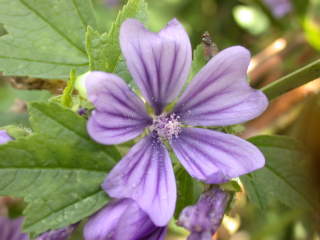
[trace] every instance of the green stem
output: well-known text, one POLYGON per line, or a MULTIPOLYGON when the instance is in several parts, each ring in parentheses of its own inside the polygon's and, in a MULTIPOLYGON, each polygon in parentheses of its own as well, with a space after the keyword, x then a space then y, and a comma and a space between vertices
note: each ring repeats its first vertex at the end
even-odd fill
POLYGON ((289 91, 305 84, 320 77, 320 59, 318 59, 310 64, 299 69, 295 71, 264 87, 261 90, 265 93, 269 100, 271 100, 289 91))

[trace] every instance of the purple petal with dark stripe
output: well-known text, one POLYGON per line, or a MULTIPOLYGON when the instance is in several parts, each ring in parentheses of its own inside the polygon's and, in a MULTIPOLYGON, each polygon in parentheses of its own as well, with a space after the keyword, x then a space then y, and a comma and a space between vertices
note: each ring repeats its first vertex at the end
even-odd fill
POLYGON ((144 237, 140 239, 136 239, 139 240, 164 240, 167 233, 167 227, 157 227, 152 233, 147 236, 144 237))
POLYGON ((146 29, 141 22, 133 19, 128 19, 122 24, 120 32, 120 40, 122 52, 126 59, 129 70, 147 101, 154 107, 156 114, 160 114, 164 107, 175 98, 177 97, 187 77, 191 65, 192 53, 190 41, 182 25, 175 19, 171 20, 165 28, 158 33, 151 32, 146 29))
POLYGON ((96 141, 103 144, 115 144, 125 142, 138 136, 144 129, 148 125, 152 123, 152 119, 148 115, 145 109, 143 102, 131 91, 123 80, 115 75, 101 72, 92 72, 86 76, 86 84, 89 100, 94 104, 96 108, 93 112, 88 122, 87 126, 89 135, 96 141))
POLYGON ((0 239, 3 240, 29 240, 27 234, 23 233, 22 232, 21 228, 23 220, 23 218, 14 219, 10 219, 0 216, 0 239))
POLYGON ((0 130, 0 144, 4 144, 12 140, 11 136, 8 135, 7 131, 3 130, 0 130))
POLYGON ((78 222, 77 224, 73 224, 66 227, 54 230, 51 230, 42 234, 35 239, 37 240, 65 240, 69 239, 69 238, 78 225, 78 222))
POLYGON ((117 198, 130 198, 135 200, 139 205, 150 217, 153 222, 158 226, 162 226, 166 225, 172 216, 174 211, 176 199, 176 185, 172 166, 168 152, 163 144, 150 135, 144 138, 131 148, 129 152, 112 170, 107 177, 103 185, 104 190, 112 197, 117 198))
POLYGON ((129 199, 122 199, 118 200, 114 200, 105 207, 90 218, 84 229, 84 236, 85 240, 105 240, 109 239, 116 240, 162 240, 162 238, 156 238, 152 239, 151 236, 158 236, 160 230, 161 232, 163 228, 156 227, 152 222, 146 213, 141 210, 137 204, 133 200, 129 199))
POLYGON ((264 155, 252 144, 236 136, 206 129, 194 128, 184 128, 179 137, 172 140, 170 144, 179 160, 189 173, 193 177, 210 184, 216 184, 225 182, 231 179, 253 171, 263 167, 265 163, 264 155))
POLYGON ((223 126, 241 123, 252 119, 260 115, 266 108, 268 104, 267 98, 261 91, 253 89, 248 85, 246 73, 250 59, 250 54, 247 49, 239 46, 235 46, 226 49, 222 51, 210 60, 206 66, 197 74, 185 91, 176 106, 174 112, 181 117, 181 120, 190 125, 197 126, 223 126))

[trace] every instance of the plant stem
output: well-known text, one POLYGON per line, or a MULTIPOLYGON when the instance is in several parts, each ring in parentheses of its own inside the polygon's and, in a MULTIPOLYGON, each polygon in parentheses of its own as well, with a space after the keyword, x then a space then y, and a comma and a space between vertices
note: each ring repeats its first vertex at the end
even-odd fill
POLYGON ((271 100, 289 91, 305 84, 320 77, 320 59, 319 59, 283 77, 264 87, 261 90, 265 93, 269 100, 271 100))

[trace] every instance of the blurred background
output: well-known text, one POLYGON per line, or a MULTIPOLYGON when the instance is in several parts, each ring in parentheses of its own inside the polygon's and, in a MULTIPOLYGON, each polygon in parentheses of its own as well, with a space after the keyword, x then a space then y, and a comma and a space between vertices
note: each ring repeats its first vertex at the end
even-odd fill
MULTIPOLYGON (((256 88, 260 88, 273 81, 319 58, 320 46, 320 0, 165 0, 147 0, 149 7, 148 25, 152 30, 157 31, 163 27, 169 20, 175 17, 181 21, 189 33, 193 48, 200 44, 205 44, 211 39, 215 45, 214 51, 220 50, 233 45, 243 45, 252 52, 252 61, 249 68, 249 76, 251 85, 256 88)), ((248 123, 241 136, 245 138, 259 134, 278 134, 296 137, 304 143, 312 154, 310 164, 314 171, 309 173, 314 179, 314 192, 320 192, 320 96, 320 79, 309 83, 282 96, 273 101, 266 112, 257 119, 248 123)), ((249 240, 320 240, 319 234, 320 220, 319 212, 305 214, 294 210, 290 210, 276 201, 269 203, 268 208, 262 211, 248 202, 245 193, 241 192, 236 195, 237 200, 232 209, 224 219, 222 227, 213 239, 249 240)), ((61 92, 65 85, 64 81, 58 80, 31 79, 24 77, 5 77, 0 75, 0 126, 11 124, 29 125, 27 119, 25 102, 35 100, 45 100, 61 92), (41 89, 46 91, 36 91, 41 89)), ((94 0, 99 26, 101 32, 108 29, 125 1, 115 0, 94 0)), ((7 198, 0 198, 0 214, 17 214, 22 208, 21 202, 7 198)), ((179 240, 186 239, 186 231, 173 225, 170 230, 169 240, 179 240)), ((0 26, 0 36, 6 33, 4 28, 0 26)))

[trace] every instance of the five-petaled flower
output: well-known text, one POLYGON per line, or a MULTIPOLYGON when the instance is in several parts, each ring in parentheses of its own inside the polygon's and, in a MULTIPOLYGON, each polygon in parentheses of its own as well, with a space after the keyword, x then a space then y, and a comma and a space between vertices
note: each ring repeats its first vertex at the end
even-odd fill
POLYGON ((150 32, 138 20, 128 19, 122 25, 120 31, 120 43, 128 68, 144 99, 155 111, 150 117, 146 110, 144 101, 131 91, 122 79, 113 74, 101 72, 92 72, 87 75, 85 81, 89 100, 96 106, 87 124, 89 135, 96 141, 103 144, 119 144, 134 138, 141 134, 144 130, 148 132, 109 173, 102 187, 113 198, 130 198, 136 201, 139 206, 157 226, 165 226, 174 213, 176 198, 176 187, 174 173, 165 142, 170 145, 180 162, 192 177, 210 184, 216 184, 224 182, 262 167, 265 162, 263 155, 255 146, 238 137, 220 132, 198 127, 196 126, 224 126, 241 123, 256 117, 264 111, 269 103, 261 91, 252 89, 247 82, 246 72, 250 59, 250 54, 245 48, 238 46, 227 48, 210 60, 194 78, 183 93, 171 111, 165 111, 165 107, 177 98, 188 76, 192 58, 192 50, 188 36, 181 24, 175 19, 169 22, 167 26, 158 33, 150 32))

